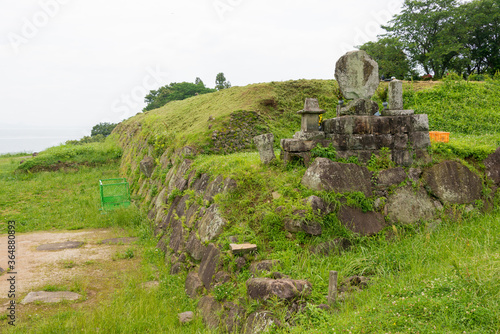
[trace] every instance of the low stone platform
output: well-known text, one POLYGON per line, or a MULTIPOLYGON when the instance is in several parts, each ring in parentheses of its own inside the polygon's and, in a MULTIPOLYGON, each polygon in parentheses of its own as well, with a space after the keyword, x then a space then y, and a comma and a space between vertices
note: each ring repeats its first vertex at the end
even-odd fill
MULTIPOLYGON (((386 116, 363 116, 357 115, 345 116, 329 119, 323 121, 324 137, 320 136, 310 140, 296 139, 282 139, 281 144, 283 161, 291 161, 295 156, 304 159, 304 163, 308 165, 311 159, 310 152, 317 144, 327 147, 331 144, 336 149, 338 158, 348 158, 355 155, 361 163, 367 163, 373 154, 377 155, 380 149, 385 147, 390 149, 392 159, 397 165, 410 166, 415 158, 424 158, 428 155, 426 150, 430 145, 428 118, 424 113, 416 115, 386 116)), ((299 135, 294 138, 301 138, 299 135)))

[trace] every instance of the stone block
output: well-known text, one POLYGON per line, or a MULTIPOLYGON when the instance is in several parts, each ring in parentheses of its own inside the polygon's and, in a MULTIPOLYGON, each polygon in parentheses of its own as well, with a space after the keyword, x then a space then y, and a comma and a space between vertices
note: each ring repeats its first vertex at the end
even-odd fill
POLYGON ((197 298, 198 296, 202 294, 204 289, 203 284, 203 283, 196 272, 192 271, 187 276, 185 283, 185 291, 188 296, 193 299, 197 298))
POLYGON ((385 110, 381 111, 381 113, 382 116, 407 116, 412 115, 414 114, 414 110, 385 110))
POLYGON ((362 115, 371 116, 375 114, 379 109, 378 104, 374 101, 367 99, 358 99, 351 101, 344 107, 339 108, 338 112, 340 116, 351 115, 362 115))
POLYGON ((417 114, 411 116, 411 130, 412 132, 423 131, 429 131, 429 126, 428 115, 424 114, 417 114))
POLYGON ((410 151, 406 150, 393 150, 392 153, 392 161, 393 161, 399 166, 409 166, 413 163, 413 159, 412 154, 410 151))
POLYGON ((391 133, 394 134, 402 134, 410 132, 411 126, 411 116, 391 116, 391 133))
POLYGON ((403 168, 402 167, 398 167, 396 168, 392 168, 380 171, 378 176, 377 179, 377 184, 384 187, 388 187, 393 185, 397 185, 404 181, 407 177, 405 172, 403 168))
POLYGON ((407 134, 395 134, 394 137, 394 144, 393 148, 396 150, 401 150, 408 149, 408 139, 409 139, 407 134))
POLYGON ((373 130, 374 126, 373 116, 358 116, 354 118, 354 126, 353 133, 356 134, 374 134, 373 130))
POLYGON ((433 195, 440 199, 443 203, 462 204, 471 203, 481 198, 482 182, 479 176, 473 173, 465 166, 455 161, 445 161, 430 168, 424 173, 423 178, 427 186, 433 195))
POLYGON ((338 133, 339 124, 340 120, 339 118, 333 118, 331 119, 327 119, 322 122, 323 129, 325 133, 338 133))
POLYGON ((371 180, 372 174, 367 168, 352 164, 344 164, 333 162, 331 160, 323 158, 316 158, 311 166, 306 171, 301 182, 307 188, 320 191, 322 190, 329 191, 334 191, 340 193, 346 192, 361 191, 368 197, 372 195, 372 189, 371 180))
POLYGON ((384 147, 386 147, 392 149, 394 145, 394 138, 392 135, 388 134, 382 134, 378 135, 374 135, 373 139, 375 143, 376 149, 378 149, 378 150, 384 147))
POLYGON ((345 116, 343 117, 339 117, 338 120, 338 125, 337 132, 335 133, 342 134, 353 134, 355 125, 355 117, 351 116, 345 116))
POLYGON ((433 218, 435 213, 435 207, 431 199, 421 187, 416 191, 410 186, 396 189, 394 193, 390 195, 387 202, 386 211, 388 214, 391 222, 400 222, 404 224, 408 224, 416 222, 420 220, 429 220, 433 218))
POLYGON ((222 233, 223 229, 227 222, 219 213, 218 205, 212 204, 206 211, 203 217, 200 222, 199 231, 198 231, 200 238, 201 242, 211 241, 222 233))
POLYGON ((338 218, 344 226, 354 232, 364 236, 369 235, 375 234, 379 232, 384 228, 385 222, 383 215, 379 213, 373 212, 363 212, 362 209, 345 206, 340 209, 338 214, 338 218))
POLYGON ((365 135, 351 135, 348 140, 348 149, 351 150, 374 150, 377 148, 374 139, 374 135, 370 135, 369 134, 365 135))
POLYGON ((210 285, 216 272, 219 265, 220 254, 220 250, 215 246, 213 244, 209 244, 206 249, 203 255, 202 261, 200 265, 198 274, 205 288, 208 290, 210 289, 210 285))
POLYGON ((248 297, 251 299, 264 301, 270 298, 275 297, 280 300, 285 300, 290 301, 310 294, 312 285, 306 280, 281 279, 259 278, 249 278, 246 282, 248 297))
POLYGON ((372 123, 373 133, 378 134, 390 134, 392 129, 392 117, 374 117, 372 121, 372 123))
POLYGON ((418 131, 420 132, 415 132, 411 133, 410 140, 412 142, 413 148, 418 149, 423 149, 428 147, 431 145, 430 141, 430 137, 428 131, 418 131))
POLYGON ((347 150, 348 148, 348 144, 349 136, 344 134, 331 134, 333 135, 329 135, 331 139, 331 142, 334 148, 341 150, 347 150))
POLYGON ((231 244, 229 245, 231 250, 233 254, 243 254, 252 252, 257 250, 257 245, 248 243, 245 243, 241 244, 231 244))
POLYGON ((500 185, 500 147, 498 148, 497 148, 495 152, 491 154, 484 160, 484 164, 486 168, 486 174, 496 185, 500 185))
POLYGON ((307 140, 289 139, 282 139, 281 141, 281 145, 284 150, 292 152, 302 152, 309 151, 315 147, 316 145, 316 141, 311 140, 305 141, 307 140))
POLYGON ((305 140, 318 140, 325 139, 325 132, 315 130, 317 131, 311 132, 307 132, 299 131, 301 132, 296 132, 293 137, 294 139, 305 140))
POLYGON ((359 150, 361 151, 356 151, 358 159, 359 162, 365 164, 369 162, 372 156, 372 155, 376 153, 376 151, 370 150, 359 150))
POLYGON ((152 157, 146 156, 140 163, 140 170, 146 177, 150 178, 155 168, 155 161, 152 157))

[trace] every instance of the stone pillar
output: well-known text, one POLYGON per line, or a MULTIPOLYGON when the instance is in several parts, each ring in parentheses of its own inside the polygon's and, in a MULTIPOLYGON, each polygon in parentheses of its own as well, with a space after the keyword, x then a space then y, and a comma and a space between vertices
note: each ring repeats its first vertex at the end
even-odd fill
POLYGON ((274 152, 273 146, 274 140, 274 135, 271 133, 267 134, 265 134, 254 137, 253 140, 255 144, 256 145, 260 155, 261 162, 265 164, 269 164, 272 160, 276 159, 274 152))
POLYGON ((389 109, 392 110, 403 110, 403 92, 402 81, 398 80, 393 80, 389 82, 388 95, 389 109))
POLYGON ((331 305, 336 302, 337 296, 337 290, 338 272, 336 271, 330 271, 329 274, 329 280, 328 299, 328 304, 331 305))

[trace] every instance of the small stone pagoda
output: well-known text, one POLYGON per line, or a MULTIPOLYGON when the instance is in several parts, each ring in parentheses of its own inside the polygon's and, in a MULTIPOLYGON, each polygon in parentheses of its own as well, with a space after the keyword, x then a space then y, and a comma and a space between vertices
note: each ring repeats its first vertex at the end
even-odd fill
POLYGON ((398 80, 392 80, 389 84, 389 107, 379 112, 378 104, 371 99, 379 84, 378 65, 365 51, 353 51, 346 54, 339 59, 336 64, 335 76, 343 96, 350 101, 346 104, 340 103, 337 109, 337 118, 323 120, 321 132, 318 125, 319 115, 325 112, 319 108, 317 99, 306 99, 304 109, 298 112, 302 117, 301 131, 296 133, 293 139, 281 139, 282 161, 290 161, 296 157, 302 158, 305 164, 309 165, 311 157, 310 151, 319 144, 325 147, 332 145, 336 150, 338 157, 347 159, 355 155, 362 164, 368 162, 373 154, 378 155, 382 148, 388 148, 391 153, 391 158, 397 165, 408 166, 412 164, 415 159, 428 159, 427 149, 430 145, 428 118, 425 114, 414 114, 413 110, 403 110, 402 82, 398 80))

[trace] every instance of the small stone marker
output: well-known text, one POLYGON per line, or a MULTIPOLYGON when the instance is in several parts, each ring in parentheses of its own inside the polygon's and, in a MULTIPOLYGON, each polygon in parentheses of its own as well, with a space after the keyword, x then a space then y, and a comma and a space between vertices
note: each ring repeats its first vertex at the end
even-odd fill
POLYGON ((186 312, 178 314, 179 318, 179 322, 182 324, 187 323, 193 320, 194 315, 193 312, 189 311, 186 312))
POLYGON ((133 237, 124 237, 120 238, 114 238, 106 239, 102 241, 102 244, 109 244, 107 245, 116 244, 129 244, 136 241, 139 238, 133 237))
POLYGON ((304 109, 296 112, 302 116, 301 123, 301 132, 315 132, 319 131, 319 115, 325 113, 325 110, 319 108, 319 101, 315 98, 306 98, 304 106, 304 109))
POLYGON ((46 244, 38 246, 37 249, 39 251, 57 251, 65 249, 69 249, 78 248, 83 245, 83 242, 72 241, 68 241, 66 242, 58 243, 46 244))
POLYGON ((391 110, 403 110, 403 90, 402 81, 398 80, 393 80, 389 82, 388 92, 389 106, 390 111, 391 110))
POLYGON ((257 245, 248 243, 244 243, 242 244, 230 244, 230 248, 233 254, 239 254, 248 253, 257 250, 257 245))
POLYGON ((274 135, 271 133, 265 134, 254 137, 253 140, 259 152, 261 161, 264 164, 269 164, 271 161, 276 159, 274 152, 273 146, 274 140, 274 135))
POLYGON ((39 301, 39 302, 52 303, 56 303, 64 300, 68 300, 72 301, 81 298, 81 295, 73 292, 65 291, 57 291, 53 292, 43 291, 37 292, 30 292, 21 302, 21 304, 26 304, 39 301))
POLYGON ((329 276, 329 283, 328 298, 328 302, 331 306, 336 301, 337 297, 337 288, 338 276, 338 272, 336 271, 330 271, 329 276))

